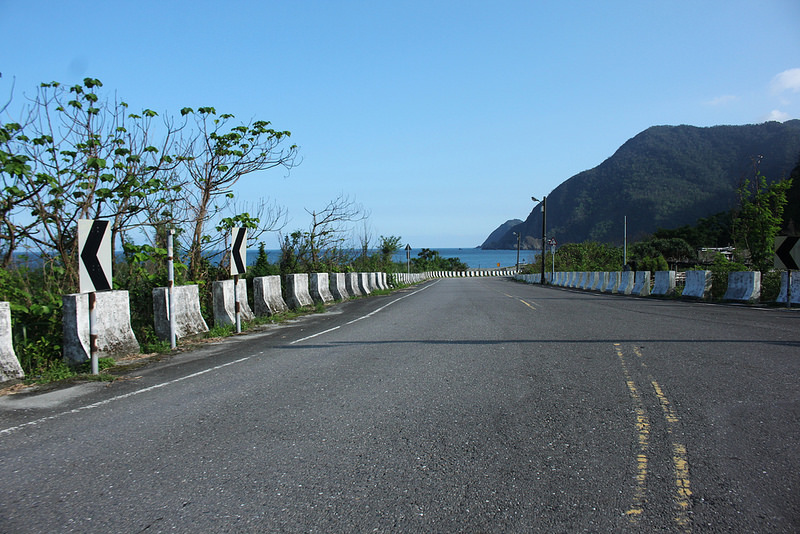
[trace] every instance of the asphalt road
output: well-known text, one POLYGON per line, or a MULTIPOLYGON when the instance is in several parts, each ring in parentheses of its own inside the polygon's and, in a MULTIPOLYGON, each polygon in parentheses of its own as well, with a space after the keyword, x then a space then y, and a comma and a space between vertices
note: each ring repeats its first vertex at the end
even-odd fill
POLYGON ((723 532, 800 532, 800 316, 797 312, 613 296, 520 284, 507 279, 469 278, 437 280, 393 294, 334 305, 328 312, 178 355, 111 384, 86 384, 42 395, 0 397, 0 531, 5 532, 723 532))

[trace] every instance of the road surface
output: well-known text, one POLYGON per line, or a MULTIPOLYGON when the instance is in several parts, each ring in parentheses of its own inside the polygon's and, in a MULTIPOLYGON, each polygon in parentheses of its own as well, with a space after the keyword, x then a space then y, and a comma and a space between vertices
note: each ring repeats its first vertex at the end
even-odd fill
POLYGON ((798 532, 800 526, 800 315, 793 311, 614 296, 521 284, 502 278, 439 279, 389 295, 338 303, 324 313, 180 354, 110 384, 86 384, 44 394, 0 397, 0 532, 709 532, 798 532))

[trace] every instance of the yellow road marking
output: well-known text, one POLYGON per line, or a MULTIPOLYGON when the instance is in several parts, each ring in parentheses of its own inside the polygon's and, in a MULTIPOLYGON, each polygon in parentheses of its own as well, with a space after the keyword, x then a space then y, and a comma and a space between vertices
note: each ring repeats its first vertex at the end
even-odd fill
MULTIPOLYGON (((661 408, 666 422, 667 432, 672 440, 672 460, 675 483, 675 492, 674 497, 675 511, 674 522, 685 532, 691 532, 691 520, 689 515, 692 494, 687 449, 685 445, 677 440, 676 426, 680 421, 675 407, 669 400, 662 387, 649 373, 648 378, 661 408)), ((615 348, 621 363, 625 380, 634 403, 636 413, 639 444, 639 453, 637 457, 637 486, 634 493, 633 506, 626 513, 633 522, 641 516, 645 498, 647 467, 646 453, 649 436, 649 423, 640 394, 630 374, 619 343, 615 343, 615 348)), ((634 347, 633 351, 643 369, 648 369, 640 347, 634 347)))
POLYGON ((636 483, 631 508, 625 512, 632 522, 638 521, 641 517, 646 499, 647 477, 647 468, 648 460, 647 453, 649 445, 650 423, 647 413, 636 385, 630 375, 626 361, 619 344, 615 343, 616 351, 622 367, 624 376, 630 395, 633 400, 636 414, 636 424, 639 449, 636 462, 636 483))
POLYGON ((534 310, 536 310, 536 309, 533 304, 529 303, 522 299, 505 293, 503 293, 503 295, 509 298, 517 300, 530 308, 534 310))

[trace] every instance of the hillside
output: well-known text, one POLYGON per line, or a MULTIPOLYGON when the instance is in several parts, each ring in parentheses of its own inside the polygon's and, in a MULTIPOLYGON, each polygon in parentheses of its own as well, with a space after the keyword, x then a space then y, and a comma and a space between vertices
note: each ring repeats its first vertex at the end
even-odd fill
MULTIPOLYGON (((694 223, 699 218, 730 209, 736 205, 736 189, 745 178, 753 178, 755 156, 761 155, 759 170, 771 181, 787 177, 800 159, 800 119, 782 123, 770 122, 757 125, 701 127, 685 126, 654 126, 640 133, 621 146, 612 156, 596 167, 569 178, 547 196, 547 235, 557 239, 559 243, 593 241, 622 244, 624 232, 624 216, 627 216, 629 240, 652 233, 659 228, 671 228, 694 223)), ((517 230, 524 236, 522 248, 540 248, 542 226, 541 205, 537 205, 524 222, 497 236, 495 231, 480 247, 486 249, 514 249, 517 243, 512 233, 517 230)))

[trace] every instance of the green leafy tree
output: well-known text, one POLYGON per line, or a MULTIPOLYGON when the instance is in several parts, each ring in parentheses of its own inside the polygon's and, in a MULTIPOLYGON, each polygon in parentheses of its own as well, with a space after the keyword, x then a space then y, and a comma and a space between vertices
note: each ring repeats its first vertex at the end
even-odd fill
POLYGON ((754 180, 746 180, 738 190, 740 201, 739 209, 734 220, 733 231, 733 237, 737 247, 745 249, 749 252, 750 260, 753 267, 763 272, 769 271, 772 267, 774 254, 774 240, 783 225, 783 214, 787 201, 787 193, 792 183, 790 179, 783 180, 768 184, 766 178, 757 172, 754 180))
POLYGON ((280 273, 279 266, 269 262, 268 254, 266 251, 264 242, 259 242, 259 252, 253 265, 248 268, 247 273, 247 277, 250 279, 263 276, 276 275, 280 273))
POLYGON ((440 255, 439 251, 424 248, 418 253, 417 258, 411 259, 412 268, 413 272, 444 271, 467 271, 469 267, 458 258, 445 258, 440 255))
POLYGON ((18 123, 0 124, 0 255, 0 266, 7 269, 19 244, 35 227, 38 221, 21 222, 14 216, 39 190, 26 190, 31 171, 27 156, 15 153, 12 144, 21 128, 18 123))
POLYGON ((401 240, 402 238, 398 236, 380 236, 380 242, 379 249, 381 256, 381 261, 386 267, 392 263, 392 259, 394 255, 400 248, 401 240))
MULTIPOLYGON (((609 271, 621 269, 623 257, 622 248, 606 243, 590 241, 582 243, 568 243, 561 246, 555 252, 555 271, 609 271)), ((533 263, 525 267, 523 271, 529 273, 541 273, 542 267, 542 259, 540 254, 533 263)), ((544 259, 546 272, 550 272, 553 267, 553 256, 550 252, 549 247, 544 259)))
POLYGON ((140 223, 139 218, 163 189, 162 176, 174 170, 178 159, 168 154, 177 129, 168 124, 162 131, 159 143, 151 143, 152 121, 158 114, 146 109, 140 114, 128 114, 126 102, 103 100, 98 90, 103 84, 97 79, 85 78, 83 82, 67 88, 56 82, 42 84, 23 112, 24 120, 19 122, 12 141, 18 149, 16 153, 26 159, 31 172, 16 176, 15 196, 20 200, 18 206, 34 217, 36 223, 23 237, 45 258, 55 258, 65 270, 63 290, 77 288, 76 233, 77 220, 104 218, 112 220, 112 242, 140 223))

